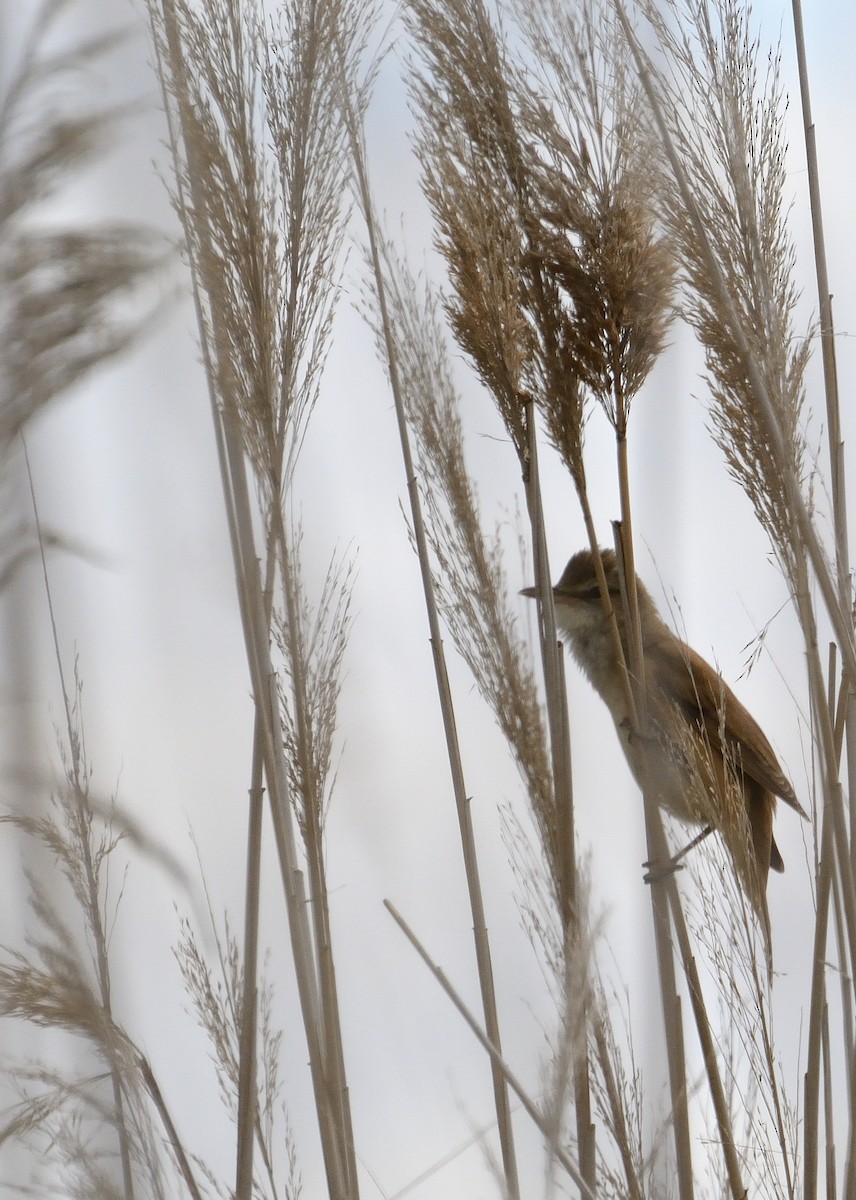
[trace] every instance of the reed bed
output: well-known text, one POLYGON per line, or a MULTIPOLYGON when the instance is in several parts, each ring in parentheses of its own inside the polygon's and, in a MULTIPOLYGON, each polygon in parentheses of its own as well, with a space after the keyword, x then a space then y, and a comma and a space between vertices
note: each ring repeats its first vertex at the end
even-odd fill
MULTIPOLYGON (((340 1200, 385 1193, 359 1152, 369 1105, 349 1067, 382 1028, 352 1015, 337 918, 331 795, 349 748, 340 713, 355 641, 356 554, 316 545, 309 507, 336 491, 336 465, 308 490, 299 468, 320 407, 349 401, 326 390, 346 293, 354 294, 389 385, 404 514, 425 610, 412 612, 413 641, 429 644, 448 762, 437 773, 438 806, 451 801, 460 844, 447 852, 464 882, 478 1009, 392 896, 376 915, 415 949, 425 978, 463 1018, 479 1048, 494 1127, 479 1139, 497 1196, 843 1198, 856 1196, 853 981, 856 952, 853 680, 856 676, 846 474, 819 174, 801 10, 793 3, 796 79, 786 79, 782 53, 739 0, 409 0, 392 14, 371 0, 146 0, 148 44, 164 117, 167 186, 180 234, 180 253, 146 226, 58 227, 42 211, 101 152, 123 112, 98 108, 73 88, 75 72, 110 60, 118 34, 52 48, 66 5, 48 0, 9 74, 0 109, 0 265, 6 298, 0 336, 0 452, 7 480, 25 463, 27 517, 4 530, 4 585, 36 558, 59 680, 61 776, 49 786, 37 761, 17 772, 20 796, 2 824, 37 854, 21 882, 32 932, 0 957, 0 1010, 9 1028, 37 1027, 76 1048, 67 1060, 4 1057, 10 1099, 0 1122, 0 1145, 15 1148, 13 1188, 73 1197, 299 1197, 308 1157, 312 1191, 340 1200), (181 915, 174 948, 187 1006, 205 1036, 229 1139, 225 1176, 188 1141, 183 1106, 197 1104, 123 1017, 111 932, 123 918, 114 876, 150 858, 183 902, 195 887, 172 853, 149 838, 144 817, 99 794, 86 744, 80 663, 71 672, 55 612, 53 552, 78 534, 44 526, 24 440, 46 407, 148 331, 178 270, 193 303, 201 378, 207 391, 253 718, 241 849, 242 911, 225 915, 211 876, 205 880, 207 916, 181 915), (802 641, 807 770, 795 782, 805 809, 814 943, 787 947, 804 1017, 799 1045, 780 1043, 776 1029, 780 934, 753 873, 739 762, 724 762, 719 831, 689 851, 680 871, 661 869, 693 832, 662 813, 650 769, 641 769, 647 873, 634 894, 650 911, 650 960, 628 972, 610 951, 610 922, 591 879, 611 852, 608 829, 590 844, 580 838, 580 715, 571 705, 549 551, 574 526, 589 544, 630 745, 652 745, 657 709, 647 685, 639 547, 672 537, 640 520, 636 454, 671 343, 692 339, 703 361, 699 414, 778 571, 802 641), (462 680, 471 682, 506 745, 511 802, 493 804, 521 919, 550 1013, 539 1075, 516 1061, 501 967, 506 941, 485 886, 484 808, 473 803, 470 765, 481 749, 460 717, 462 680), (375 89, 392 62, 408 89, 412 141, 435 246, 425 269, 390 231, 370 134, 375 89), (471 462, 473 396, 489 400, 506 455, 500 490, 524 512, 514 539, 485 510, 471 462), (816 257, 808 267, 796 252, 792 189, 805 183, 816 257), (638 1005, 657 995, 655 1070, 637 1059, 638 1005), (318 1140, 302 1145, 287 1111, 297 1071, 318 1140), (788 139, 788 90, 800 93, 808 169, 788 139), (522 622, 519 551, 538 598, 531 637, 522 622), (574 505, 556 512, 543 477, 559 469, 574 505), (269 936, 287 956, 286 985, 267 966, 269 936), (802 318, 807 268, 818 284, 814 324, 802 318), (299 1028, 299 1064, 283 1051, 299 1028), (327 562, 318 587, 307 563, 327 562)), ((704 823, 711 788, 702 765, 694 782, 704 823)), ((430 1026, 421 1032, 429 1058, 443 1055, 430 1026)), ((345 768, 336 804, 355 805, 345 768)), ((413 1194, 439 1186, 413 1168, 413 1194)))

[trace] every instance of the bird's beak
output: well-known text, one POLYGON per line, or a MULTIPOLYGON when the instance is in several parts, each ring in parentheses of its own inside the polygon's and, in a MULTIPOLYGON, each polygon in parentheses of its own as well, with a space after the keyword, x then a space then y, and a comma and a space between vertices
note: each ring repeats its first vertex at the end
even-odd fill
POLYGON ((519 594, 526 597, 537 598, 540 596, 540 589, 536 586, 531 586, 521 590, 519 594))

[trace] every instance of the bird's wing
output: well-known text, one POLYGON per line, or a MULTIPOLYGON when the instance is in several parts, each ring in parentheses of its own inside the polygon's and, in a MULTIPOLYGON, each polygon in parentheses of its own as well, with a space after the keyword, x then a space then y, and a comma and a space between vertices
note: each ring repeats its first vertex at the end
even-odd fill
POLYGON ((743 773, 786 802, 802 815, 806 815, 781 767, 771 746, 757 723, 720 676, 691 648, 674 637, 655 637, 645 647, 651 677, 647 681, 649 691, 658 690, 665 699, 677 705, 692 719, 701 723, 711 746, 721 751, 723 726, 728 749, 739 751, 739 762, 743 773))

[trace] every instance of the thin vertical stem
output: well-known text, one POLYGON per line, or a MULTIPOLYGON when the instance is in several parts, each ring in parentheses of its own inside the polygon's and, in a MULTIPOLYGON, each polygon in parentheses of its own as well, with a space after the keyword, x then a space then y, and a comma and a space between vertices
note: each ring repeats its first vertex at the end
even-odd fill
POLYGON ((258 1015, 257 1011, 258 935, 260 891, 260 873, 264 792, 262 780, 263 766, 260 723, 256 716, 249 801, 243 963, 243 983, 240 1022, 236 1179, 235 1200, 251 1200, 257 1103, 256 1088, 256 1058, 258 1015))
MULTIPOLYGON (((87 891, 86 912, 95 952, 97 976, 101 1003, 105 1012, 112 1022, 111 986, 106 934, 101 912, 101 900, 92 852, 91 831, 92 813, 87 796, 87 786, 81 760, 81 740, 75 730, 62 660, 39 511, 26 442, 22 433, 21 438, 51 626, 54 650, 60 680, 69 746, 71 777, 77 820, 77 841, 83 860, 87 891)), ((133 1200, 135 1191, 121 1067, 111 1042, 106 1047, 113 1097, 115 1121, 126 1200, 133 1200)))
MULTIPOLYGON (((844 445, 841 432, 839 395, 831 292, 826 251, 815 126, 813 119, 801 0, 791 0, 808 173, 808 181, 820 323, 821 350, 824 376, 830 462, 830 486, 838 582, 841 604, 846 610, 850 602, 849 549, 844 445)), ((856 727, 856 704, 852 685, 847 684, 845 711, 851 864, 856 874, 856 727)), ((846 668, 842 677, 849 682, 856 678, 852 671, 846 668)))
POLYGON ((560 829, 564 826, 565 834, 560 840, 560 854, 558 862, 561 914, 564 929, 576 920, 576 859, 563 860, 561 850, 573 850, 573 801, 570 738, 567 716, 567 705, 561 665, 541 491, 534 400, 526 403, 527 453, 526 497, 531 526, 536 581, 539 589, 540 643, 544 675, 557 820, 560 829))
POLYGON ((687 982, 710 1090, 722 1144, 730 1190, 735 1200, 744 1200, 747 1194, 742 1179, 742 1173, 735 1143, 727 1099, 718 1065, 715 1041, 704 1001, 702 986, 691 948, 681 903, 674 877, 670 874, 665 881, 683 967, 687 982))
POLYGON ((826 1007, 826 950, 831 882, 833 869, 832 819, 828 810, 822 816, 822 827, 813 948, 806 1063, 804 1087, 803 1152, 803 1193, 806 1198, 815 1197, 817 1180, 819 1116, 823 1013, 826 1007))
MULTIPOLYGON (((188 237, 191 276, 201 342, 232 549, 239 606, 268 787, 275 840, 285 898, 299 1000, 309 1054, 309 1063, 329 1190, 332 1200, 350 1200, 347 1189, 347 1150, 330 1107, 321 1034, 317 966, 294 836, 273 666, 270 653, 269 630, 253 527, 253 516, 242 437, 232 400, 230 379, 214 348, 230 344, 215 309, 206 314, 203 298, 204 281, 197 258, 199 252, 189 207, 201 222, 206 209, 203 166, 197 162, 193 138, 183 138, 188 98, 181 85, 186 69, 174 4, 169 0, 160 0, 167 61, 159 61, 159 71, 176 173, 178 206, 188 237), (167 80, 175 82, 174 104, 167 80), (185 179, 191 194, 189 203, 184 193, 185 179)), ((156 52, 162 55, 160 39, 153 28, 156 52)))
POLYGON ((824 1004, 822 1025, 822 1049, 824 1096, 825 1158, 826 1200, 835 1200, 836 1191, 835 1151, 831 1061, 828 1005, 824 1004))
MULTIPOLYGON (((264 769, 262 729, 259 715, 256 711, 255 718, 249 799, 245 901, 242 1008, 240 1015, 239 1066, 235 1200, 251 1200, 255 1143, 256 1116, 258 1108, 256 1091, 258 1014, 258 939, 263 808, 264 800, 263 774, 264 769)), ((272 585, 275 566, 275 547, 271 538, 268 547, 264 596, 264 610, 269 624, 272 608, 272 585)))
MULTIPOLYGON (((668 1072, 680 1200, 691 1200, 694 1194, 684 1043, 669 919, 669 896, 674 890, 674 903, 680 907, 673 878, 662 871, 655 872, 650 881, 654 934, 666 1041, 668 1072)), ((645 679, 638 623, 638 605, 633 613, 630 608, 631 596, 636 597, 635 587, 631 593, 627 585, 629 567, 624 550, 631 542, 628 525, 627 533, 622 523, 614 523, 615 547, 625 609, 625 627, 629 631, 635 626, 636 661, 628 663, 638 722, 633 734, 643 740, 647 735, 647 707, 645 701, 645 679)), ((642 789, 649 862, 666 865, 670 856, 655 795, 646 782, 642 789)), ((625 480, 620 486, 621 496, 629 496, 626 480, 626 459, 619 454, 619 477, 625 480)), ((634 645, 634 638, 628 631, 628 644, 634 645)))
POLYGON ((228 480, 226 494, 235 506, 235 524, 239 537, 239 562, 236 567, 254 699, 262 730, 264 757, 276 843, 286 899, 301 1010, 309 1048, 310 1068, 329 1185, 333 1200, 347 1200, 346 1148, 342 1145, 341 1132, 330 1106, 318 987, 318 968, 299 867, 289 800, 288 779, 278 714, 278 700, 257 558, 253 541, 252 515, 241 441, 227 414, 216 414, 218 427, 222 429, 228 480))
MULTIPOLYGON (((459 828, 473 927, 474 945, 487 1035, 492 1045, 501 1047, 494 980, 469 797, 467 793, 450 683, 448 676, 417 477, 414 466, 395 342, 387 300, 387 292, 377 232, 377 221, 370 190, 361 133, 343 72, 342 77, 342 97, 351 143, 358 197, 366 227, 404 469, 411 517, 427 615, 430 640, 459 828)), ((509 1200, 520 1200, 519 1182, 507 1082, 497 1062, 491 1058, 491 1073, 505 1179, 509 1200)))
MULTIPOLYGON (((689 1200, 694 1192, 683 1028, 669 924, 669 898, 678 903, 677 890, 672 879, 667 889, 665 877, 659 878, 656 873, 650 882, 652 910, 665 1032, 679 1192, 683 1200, 689 1200)), ((621 521, 614 526, 614 539, 625 612, 624 626, 627 632, 629 680, 634 697, 638 736, 643 747, 648 734, 647 691, 638 602, 637 580, 632 530, 632 513, 626 428, 627 414, 624 398, 618 391, 615 397, 617 467, 621 521)), ((668 850, 656 796, 646 776, 642 790, 649 861, 664 864, 668 861, 668 850)))
MULTIPOLYGON (((559 876, 561 918, 566 960, 579 961, 573 949, 582 935, 576 901, 577 892, 570 734, 564 673, 558 640, 541 492, 534 402, 530 399, 526 405, 527 455, 526 496, 535 554, 535 572, 540 598, 540 643, 546 693, 558 841, 553 854, 559 876)), ((591 1113, 588 1037, 584 1041, 585 1051, 575 1057, 573 1065, 576 1128, 581 1175, 590 1191, 596 1190, 596 1145, 591 1113)), ((587 1026, 589 1017, 584 1008, 583 1015, 587 1026)))
MULTIPOLYGON (((575 1110, 581 1173, 591 1188, 596 1192, 596 1143, 595 1128, 592 1118, 591 1089, 587 1041, 584 1040, 585 1052, 576 1054, 573 1066, 575 1110)), ((568 876, 568 911, 574 918, 565 925, 565 961, 580 963, 580 954, 575 952, 574 939, 578 944, 584 935, 580 925, 577 903, 577 884, 574 817, 572 804, 560 801, 557 806, 557 825, 560 861, 567 864, 563 877, 568 876)), ((571 783, 569 719, 564 659, 561 644, 557 645, 559 716, 560 726, 565 732, 563 749, 565 757, 561 778, 571 783)), ((588 1028, 591 1021, 587 1003, 583 1009, 581 1022, 584 1030, 588 1028)), ((588 986, 584 990, 584 999, 587 999, 588 986)))
POLYGON ((642 1185, 637 1173, 630 1145, 630 1134, 627 1126, 625 1110, 616 1079, 603 1022, 598 1019, 595 1023, 594 1033, 600 1069, 603 1076, 616 1143, 621 1157, 627 1191, 628 1200, 644 1200, 642 1185))
POLYGON ((812 112, 801 0, 792 0, 795 42, 808 171, 808 180, 820 322, 820 334, 826 401, 831 477, 831 492, 839 581, 843 589, 847 577, 849 558, 847 527, 845 464, 841 428, 832 300, 828 274, 815 129, 812 112))
MULTIPOLYGON (((302 830, 308 868, 311 900, 310 908, 319 983, 321 1031, 327 1092, 340 1140, 342 1157, 346 1173, 346 1190, 349 1197, 358 1195, 358 1182, 349 1094, 347 1087, 339 1003, 332 949, 328 890, 325 869, 322 818, 323 796, 316 794, 312 772, 313 752, 311 724, 308 719, 309 691, 307 685, 301 612, 295 561, 287 538, 281 506, 275 501, 272 512, 273 542, 277 549, 283 593, 288 661, 293 693, 298 760, 303 764, 304 778, 301 798, 303 821, 302 830)), ((279 497, 279 488, 272 495, 279 497)))

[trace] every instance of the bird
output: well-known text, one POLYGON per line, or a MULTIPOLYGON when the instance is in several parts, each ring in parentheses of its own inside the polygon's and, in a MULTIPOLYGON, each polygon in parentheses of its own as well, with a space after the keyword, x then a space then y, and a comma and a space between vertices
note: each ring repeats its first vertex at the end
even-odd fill
MULTIPOLYGON (((739 881, 762 922, 769 952, 770 928, 766 897, 768 871, 784 871, 784 862, 772 832, 777 797, 807 817, 764 732, 718 672, 665 624, 644 584, 637 578, 637 594, 648 725, 646 737, 633 730, 622 669, 599 587, 592 550, 584 549, 572 556, 553 591, 557 627, 585 675, 610 711, 626 760, 639 787, 651 786, 660 805, 683 821, 719 830, 734 862, 739 881)), ((631 666, 617 559, 613 550, 600 550, 609 596, 628 670, 631 666)), ((538 587, 524 589, 523 595, 538 597, 538 587)))

